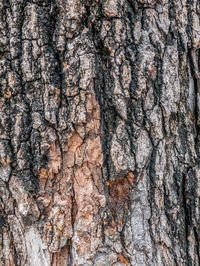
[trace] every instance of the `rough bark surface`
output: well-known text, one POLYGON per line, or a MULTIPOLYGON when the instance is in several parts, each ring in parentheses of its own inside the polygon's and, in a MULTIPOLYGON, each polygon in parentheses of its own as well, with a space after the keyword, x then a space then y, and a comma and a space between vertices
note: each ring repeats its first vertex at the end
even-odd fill
POLYGON ((197 266, 200 262, 200 224, 199 207, 200 185, 200 141, 197 104, 197 83, 191 58, 191 49, 198 60, 200 44, 200 8, 198 0, 5 0, 0 0, 0 265, 61 266, 69 265, 122 266, 168 265, 197 266))

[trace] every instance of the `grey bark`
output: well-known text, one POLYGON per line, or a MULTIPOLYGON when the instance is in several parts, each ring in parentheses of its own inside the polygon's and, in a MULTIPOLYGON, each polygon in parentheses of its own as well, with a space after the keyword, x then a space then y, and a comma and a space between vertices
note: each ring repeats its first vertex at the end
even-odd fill
POLYGON ((25 265, 29 266, 72 265, 112 265, 157 266, 180 265, 197 266, 200 262, 200 219, 199 215, 200 173, 199 83, 200 13, 199 1, 195 0, 52 0, 0 0, 0 265, 25 265))

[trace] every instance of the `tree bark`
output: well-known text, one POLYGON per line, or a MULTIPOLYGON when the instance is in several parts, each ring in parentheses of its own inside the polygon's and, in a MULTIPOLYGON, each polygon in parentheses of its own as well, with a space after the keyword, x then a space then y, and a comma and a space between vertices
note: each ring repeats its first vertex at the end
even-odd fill
POLYGON ((169 265, 196 266, 200 263, 200 224, 199 209, 200 183, 200 163, 199 88, 198 63, 200 43, 200 6, 197 0, 26 0, 0 0, 0 265, 55 266, 73 265, 96 266, 110 265, 121 266, 169 265))

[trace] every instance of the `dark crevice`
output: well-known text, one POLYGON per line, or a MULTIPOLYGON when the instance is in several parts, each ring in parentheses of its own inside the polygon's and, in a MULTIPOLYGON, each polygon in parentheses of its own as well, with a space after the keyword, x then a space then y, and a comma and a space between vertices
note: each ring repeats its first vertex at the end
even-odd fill
POLYGON ((198 104, 197 98, 198 88, 197 79, 195 77, 195 68, 192 56, 192 50, 190 49, 188 53, 189 60, 190 64, 191 72, 194 82, 194 90, 195 94, 196 98, 195 96, 194 113, 194 122, 195 128, 197 133, 195 139, 195 143, 197 146, 198 142, 198 134, 200 131, 200 125, 198 125, 198 118, 200 114, 199 115, 198 104))
POLYGON ((188 210, 187 202, 186 181, 187 176, 185 175, 184 174, 182 181, 182 193, 183 205, 185 216, 185 236, 186 250, 187 258, 186 265, 192 265, 188 262, 190 261, 189 254, 189 244, 188 239, 189 233, 190 217, 189 219, 190 215, 190 214, 188 210))
POLYGON ((200 228, 195 227, 193 228, 195 240, 196 244, 195 242, 197 256, 198 258, 198 262, 200 266, 200 228))
POLYGON ((67 243, 68 251, 68 266, 74 265, 73 262, 72 246, 72 241, 70 238, 67 243))

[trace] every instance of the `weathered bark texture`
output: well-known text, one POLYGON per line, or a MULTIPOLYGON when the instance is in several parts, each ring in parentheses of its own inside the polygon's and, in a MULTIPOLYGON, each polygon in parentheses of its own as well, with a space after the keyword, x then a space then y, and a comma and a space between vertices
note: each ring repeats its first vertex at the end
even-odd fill
POLYGON ((197 73, 200 42, 200 6, 198 0, 12 0, 0 0, 0 265, 61 266, 70 265, 123 266, 163 266, 197 266, 200 262, 200 224, 199 209, 200 183, 200 139, 199 112, 197 92, 199 82, 197 73))

